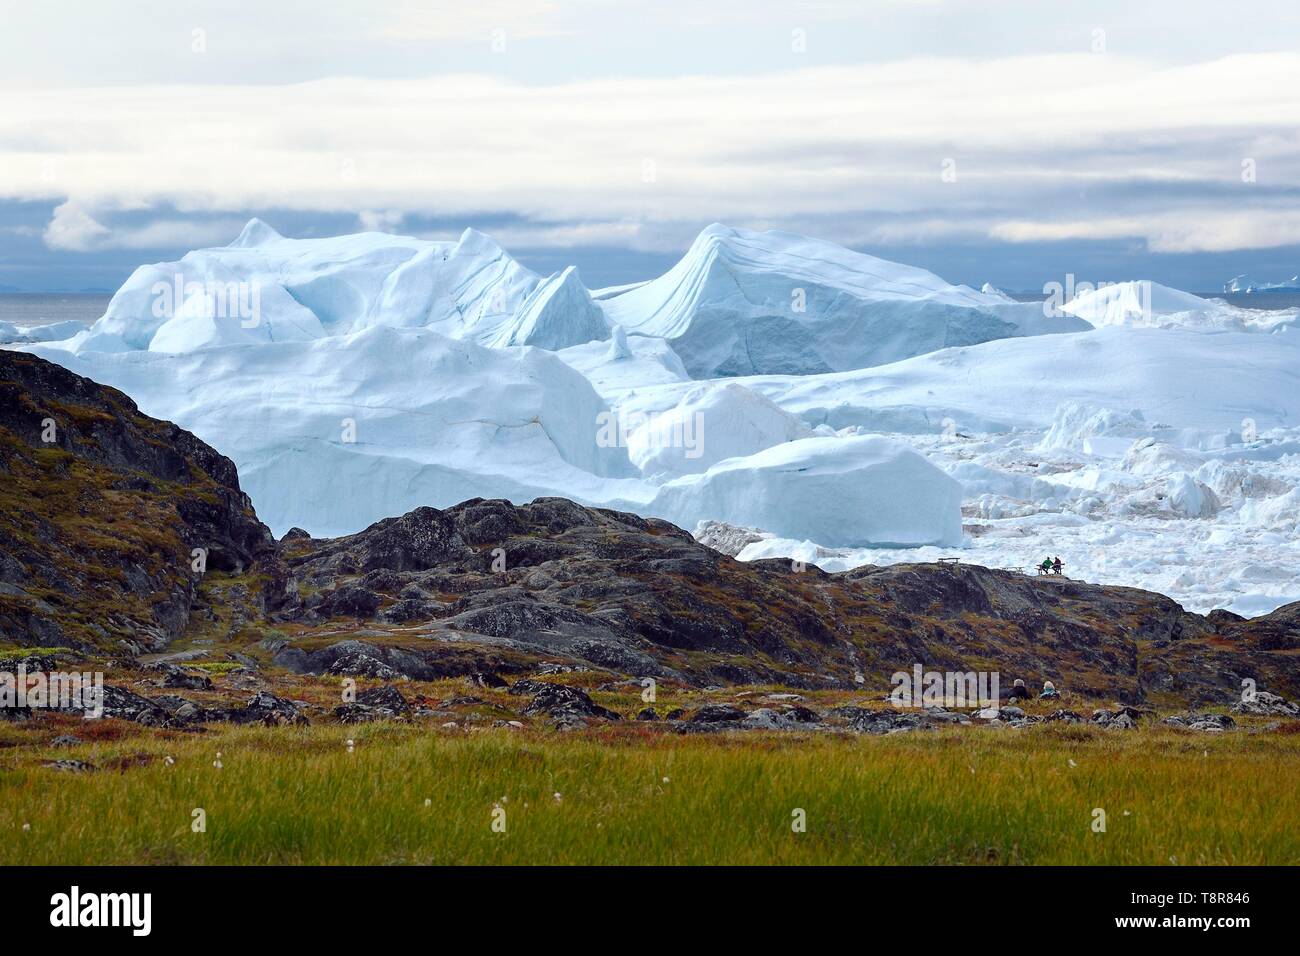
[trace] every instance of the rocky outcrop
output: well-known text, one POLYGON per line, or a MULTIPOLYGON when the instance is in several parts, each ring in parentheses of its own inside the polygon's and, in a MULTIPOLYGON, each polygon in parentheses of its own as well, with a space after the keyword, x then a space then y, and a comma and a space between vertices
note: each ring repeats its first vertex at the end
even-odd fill
MULTIPOLYGON (((278 619, 312 624, 356 617, 379 624, 413 625, 430 639, 475 644, 495 652, 558 656, 623 675, 666 677, 697 685, 771 683, 795 687, 853 687, 855 673, 883 685, 896 670, 999 670, 1006 685, 1020 675, 1035 685, 1046 679, 1085 696, 1138 703, 1157 692, 1191 704, 1235 699, 1243 675, 1277 691, 1300 687, 1300 672, 1289 653, 1298 635, 1286 609, 1262 619, 1192 615, 1161 594, 957 564, 893 565, 832 574, 782 561, 737 562, 664 522, 547 498, 524 505, 476 499, 445 510, 421 509, 332 541, 296 540, 286 570, 309 597, 284 607, 278 619), (1215 659, 1213 668, 1188 662, 1215 659)), ((395 671, 412 677, 438 670, 430 661, 407 662, 395 671)), ((318 652, 301 667, 322 673, 318 652)))
POLYGON ((700 523, 693 535, 698 542, 731 557, 738 555, 747 545, 763 540, 764 534, 757 529, 736 526, 721 521, 711 520, 700 523))
POLYGON ((495 675, 498 671, 510 673, 520 670, 520 666, 505 659, 494 648, 457 647, 432 643, 422 648, 387 646, 369 641, 349 639, 312 651, 289 647, 279 649, 271 663, 295 673, 394 680, 402 677, 418 680, 434 680, 447 677, 469 677, 495 675))
POLYGON ((1170 716, 1161 722, 1167 725, 1180 727, 1205 732, 1218 733, 1233 729, 1236 725, 1234 720, 1226 714, 1200 713, 1190 711, 1184 714, 1170 716))
MULTIPOLYGON (((295 703, 261 690, 252 697, 241 707, 217 708, 204 708, 189 704, 191 709, 182 712, 179 707, 174 713, 174 719, 179 723, 230 722, 240 724, 259 724, 270 726, 304 725, 310 722, 295 703)), ((190 702, 182 701, 181 707, 190 702)))
POLYGON ((588 719, 621 720, 620 715, 594 703, 588 694, 577 688, 559 684, 526 679, 517 682, 508 690, 511 695, 525 695, 532 698, 522 712, 524 716, 545 716, 550 718, 555 725, 563 729, 576 729, 585 726, 588 719))
POLYGON ((187 622, 198 582, 205 571, 243 572, 274 551, 274 541, 240 489, 234 463, 178 426, 143 416, 128 397, 34 356, 0 350, 0 575, 0 632, 20 645, 139 651, 158 649, 181 633, 187 622))
POLYGON ((1294 718, 1300 716, 1300 706, 1276 694, 1260 691, 1233 705, 1232 709, 1234 713, 1258 716, 1278 716, 1294 718))
POLYGON ((335 708, 335 716, 341 723, 350 724, 405 717, 411 712, 411 707, 399 690, 390 684, 359 693, 354 701, 335 708))
POLYGON ((1091 717, 1091 723, 1112 730, 1128 730, 1136 728, 1142 719, 1151 715, 1133 707, 1125 706, 1112 710, 1099 709, 1094 711, 1091 717))

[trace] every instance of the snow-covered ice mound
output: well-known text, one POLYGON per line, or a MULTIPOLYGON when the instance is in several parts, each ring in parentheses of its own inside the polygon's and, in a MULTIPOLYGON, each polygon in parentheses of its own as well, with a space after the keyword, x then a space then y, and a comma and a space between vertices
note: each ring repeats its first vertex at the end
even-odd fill
POLYGON ((1092 456, 1122 458, 1128 453, 1136 440, 1150 436, 1150 428, 1140 411, 1135 409, 1123 412, 1110 408, 1074 402, 1065 402, 1057 406, 1054 419, 1039 447, 1043 449, 1070 449, 1092 456))
POLYGON ((1179 472, 1168 475, 1165 480, 1164 499, 1172 512, 1183 516, 1194 518, 1213 516, 1219 509, 1220 504, 1213 491, 1186 472, 1179 472))
POLYGON ((1209 300, 1147 280, 1137 280, 1105 285, 1079 295, 1063 306, 1062 311, 1087 321, 1095 327, 1118 325, 1158 325, 1161 318, 1190 314, 1194 316, 1214 311, 1217 307, 1209 300))
POLYGON ((630 335, 620 326, 613 326, 609 342, 592 342, 557 351, 561 358, 584 375, 602 394, 619 392, 627 388, 637 389, 661 385, 691 382, 690 378, 677 354, 665 340, 646 336, 630 335))
POLYGON ((812 430, 799 419, 765 398, 736 382, 701 384, 687 392, 675 407, 638 423, 630 433, 627 444, 630 460, 648 476, 665 475, 671 476, 702 472, 724 459, 747 456, 810 434, 812 430))
POLYGON ((662 487, 649 510, 688 529, 707 517, 739 526, 756 527, 786 538, 805 538, 831 547, 961 545, 962 537, 960 513, 961 486, 915 451, 899 443, 873 436, 848 438, 814 437, 781 444, 751 456, 724 460, 703 473, 676 479, 662 487))
POLYGON ((42 347, 31 348, 81 374, 127 392, 146 413, 175 421, 232 458, 261 518, 279 535, 295 524, 318 536, 351 533, 376 520, 424 505, 444 507, 472 497, 502 497, 523 502, 540 495, 565 495, 593 502, 619 490, 630 496, 651 494, 629 479, 636 475, 623 449, 598 445, 594 437, 605 406, 585 379, 550 353, 535 349, 496 350, 453 340, 426 329, 375 327, 343 336, 173 354, 143 351, 71 355, 42 347))
POLYGON ((351 333, 375 326, 428 328, 453 338, 495 346, 535 344, 552 350, 608 337, 608 325, 572 267, 545 279, 524 268, 487 236, 467 229, 457 242, 428 241, 373 232, 323 239, 285 239, 260 220, 252 220, 231 246, 193 251, 177 262, 139 267, 112 299, 103 318, 70 347, 79 352, 141 350, 184 352, 219 346, 309 340, 351 333))
POLYGON ((1257 429, 1300 425, 1300 335, 1261 336, 1249 333, 1109 327, 1086 333, 1009 339, 933 353, 883 367, 814 377, 751 377, 741 382, 812 424, 871 427, 879 431, 941 431, 947 418, 961 431, 1007 431, 1013 428, 1050 429, 1062 403, 1138 412, 1150 424, 1222 434, 1250 420, 1257 429))
POLYGON ((700 234, 684 257, 663 276, 602 301, 608 318, 632 331, 669 340, 694 378, 762 374, 811 374, 879 365, 946 347, 972 344, 1005 337, 1086 328, 1081 321, 1067 317, 1047 320, 1038 304, 1021 305, 950 284, 927 271, 851 251, 827 242, 780 232, 754 232, 714 224, 700 234))
MULTIPOLYGON (((1300 598, 1300 406, 1300 337, 1184 328, 1157 329, 1120 326, 1064 336, 1010 339, 951 349, 877 368, 814 376, 754 376, 731 380, 761 394, 819 431, 832 427, 841 442, 865 431, 893 433, 961 484, 966 547, 852 548, 804 533, 775 533, 751 516, 730 522, 762 532, 737 555, 743 560, 780 556, 811 561, 830 571, 871 564, 953 557, 997 567, 1026 567, 1060 553, 1072 577, 1157 590, 1201 612, 1222 606, 1257 615, 1300 598)), ((664 382, 647 388, 604 390, 615 405, 651 413, 674 405, 693 385, 664 382)))
POLYGON ((1082 294, 1060 308, 1063 312, 1087 321, 1095 327, 1122 326, 1165 328, 1215 329, 1271 333, 1282 331, 1300 321, 1300 311, 1293 309, 1264 310, 1239 308, 1221 300, 1203 298, 1146 280, 1107 285, 1082 294))

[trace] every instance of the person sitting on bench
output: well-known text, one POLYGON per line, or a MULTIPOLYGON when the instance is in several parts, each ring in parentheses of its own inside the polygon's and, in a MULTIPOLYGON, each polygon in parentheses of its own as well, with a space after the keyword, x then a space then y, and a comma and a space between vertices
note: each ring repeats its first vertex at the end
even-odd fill
POLYGON ((1063 565, 1059 556, 1054 558, 1051 566, 1053 574, 1061 575, 1063 571, 1063 565))

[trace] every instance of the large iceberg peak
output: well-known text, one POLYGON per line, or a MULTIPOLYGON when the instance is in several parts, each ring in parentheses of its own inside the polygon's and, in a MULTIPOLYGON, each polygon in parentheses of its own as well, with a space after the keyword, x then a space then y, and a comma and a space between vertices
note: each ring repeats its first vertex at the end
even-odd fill
POLYGON ((468 226, 463 231, 456 244, 455 255, 464 256, 477 256, 490 260, 507 256, 505 249, 495 240, 486 234, 468 226))
POLYGON ((537 284, 519 309, 515 321, 505 326, 490 344, 500 347, 514 345, 531 345, 550 350, 557 350, 609 337, 609 325, 600 307, 593 301, 589 292, 582 283, 576 267, 570 265, 560 273, 555 274, 537 284))
POLYGON ((602 300, 607 318, 631 331, 668 340, 693 378, 763 374, 813 374, 871 367, 947 347, 1045 331, 1071 331, 1088 327, 1080 320, 1059 321, 1056 328, 1042 328, 1040 307, 996 300, 963 286, 950 284, 932 272, 860 253, 829 242, 787 232, 746 230, 714 223, 701 231, 685 255, 667 272, 651 281, 602 300))
POLYGON ((280 233, 260 218, 254 217, 248 221, 237 238, 230 244, 228 248, 250 248, 285 239, 280 233))

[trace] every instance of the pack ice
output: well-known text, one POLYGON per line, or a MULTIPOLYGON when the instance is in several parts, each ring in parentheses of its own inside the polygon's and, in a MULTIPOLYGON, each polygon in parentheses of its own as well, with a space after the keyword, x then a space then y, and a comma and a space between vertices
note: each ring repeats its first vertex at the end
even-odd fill
POLYGON ((1094 289, 1057 310, 945 282, 931 273, 797 235, 709 226, 669 272, 648 281, 591 292, 572 267, 541 277, 473 229, 450 242, 376 234, 289 240, 255 219, 231 245, 136 270, 95 325, 58 341, 12 342, 130 394, 146 413, 176 421, 233 458, 260 514, 278 534, 295 525, 321 536, 345 533, 419 505, 446 506, 467 498, 556 496, 663 517, 735 544, 742 559, 784 556, 837 568, 949 556, 993 566, 1028 567, 1058 553, 1072 576, 1163 591, 1198 611, 1223 606, 1253 615, 1300 597, 1300 339, 1295 312, 1240 309, 1139 280, 1094 289))

